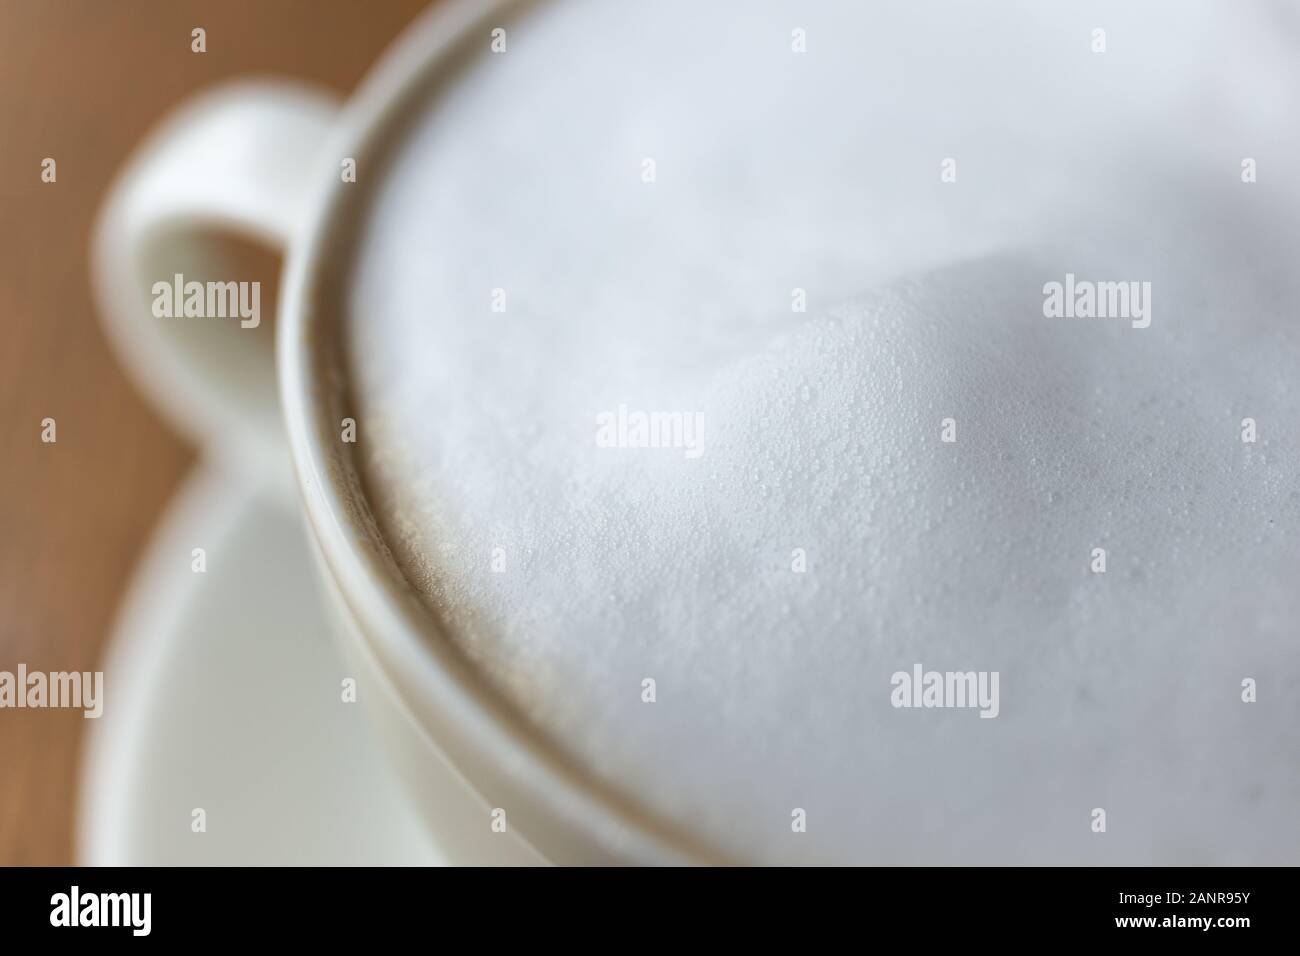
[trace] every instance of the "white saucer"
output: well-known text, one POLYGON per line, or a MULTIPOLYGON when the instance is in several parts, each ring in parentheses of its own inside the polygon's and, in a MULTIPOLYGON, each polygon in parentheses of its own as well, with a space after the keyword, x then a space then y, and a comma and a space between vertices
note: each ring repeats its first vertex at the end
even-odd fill
POLYGON ((385 761, 359 703, 343 703, 341 683, 347 675, 320 606, 312 556, 299 518, 272 495, 200 465, 172 505, 137 569, 107 654, 102 718, 90 722, 79 796, 78 863, 90 865, 358 865, 429 865, 443 862, 385 761), (192 572, 192 549, 206 549, 206 573, 192 572), (206 833, 191 829, 196 807, 206 813, 206 833))

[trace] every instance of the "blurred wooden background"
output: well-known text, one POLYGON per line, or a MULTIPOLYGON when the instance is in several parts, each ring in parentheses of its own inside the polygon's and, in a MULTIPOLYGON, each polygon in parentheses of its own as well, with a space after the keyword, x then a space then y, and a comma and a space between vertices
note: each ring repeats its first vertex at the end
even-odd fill
MULTIPOLYGON (((97 670, 121 592, 161 511, 192 462, 192 454, 143 403, 109 353, 92 306, 87 259, 90 228, 106 188, 135 143, 166 110, 212 82, 255 72, 314 80, 343 94, 351 90, 387 45, 427 2, 422 0, 0 0, 0 442, 0 670, 15 671, 19 662, 40 670, 97 670), (57 444, 40 442, 40 421, 47 416, 57 419, 57 444), (191 53, 189 32, 200 25, 207 31, 207 53, 191 53), (43 157, 56 158, 58 182, 48 185, 39 178, 43 157)), ((72 824, 83 719, 79 711, 0 709, 0 865, 54 865, 74 862, 72 824)))

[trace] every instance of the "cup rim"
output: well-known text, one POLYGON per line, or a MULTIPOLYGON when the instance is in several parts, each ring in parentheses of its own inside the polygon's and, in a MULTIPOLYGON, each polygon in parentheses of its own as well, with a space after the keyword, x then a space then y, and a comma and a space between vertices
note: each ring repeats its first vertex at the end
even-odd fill
POLYGON ((722 862, 723 857, 592 779, 513 709, 439 629, 433 616, 397 566, 370 511, 352 454, 339 438, 338 413, 346 417, 346 381, 340 370, 342 309, 329 307, 336 298, 324 293, 337 278, 340 247, 350 219, 367 207, 366 190, 340 181, 339 162, 352 157, 364 176, 365 158, 382 156, 382 141, 410 113, 404 108, 436 89, 440 72, 456 73, 458 57, 473 55, 467 43, 480 29, 487 38, 495 18, 539 5, 536 0, 442 0, 408 25, 345 104, 328 144, 322 150, 322 170, 311 186, 306 215, 289 242, 281 290, 276 348, 282 406, 297 483, 319 555, 357 626, 355 631, 373 652, 398 698, 432 746, 443 752, 488 807, 504 806, 526 840, 552 862, 722 862))

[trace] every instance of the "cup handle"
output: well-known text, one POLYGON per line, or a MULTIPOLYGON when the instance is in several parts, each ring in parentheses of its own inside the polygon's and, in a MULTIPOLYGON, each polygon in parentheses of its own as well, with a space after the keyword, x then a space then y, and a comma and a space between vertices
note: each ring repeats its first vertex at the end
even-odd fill
POLYGON ((241 469, 271 467, 288 477, 288 456, 275 384, 273 335, 275 302, 260 302, 260 286, 232 272, 230 237, 242 237, 283 253, 303 220, 309 186, 339 109, 335 97, 296 83, 267 80, 229 84, 197 96, 168 118, 139 148, 114 185, 96 226, 92 252, 94 281, 102 320, 119 357, 156 409, 196 445, 241 469), (182 293, 190 281, 203 283, 202 315, 184 315, 185 300, 175 301, 179 274, 182 293), (235 281, 240 307, 228 285, 235 281))

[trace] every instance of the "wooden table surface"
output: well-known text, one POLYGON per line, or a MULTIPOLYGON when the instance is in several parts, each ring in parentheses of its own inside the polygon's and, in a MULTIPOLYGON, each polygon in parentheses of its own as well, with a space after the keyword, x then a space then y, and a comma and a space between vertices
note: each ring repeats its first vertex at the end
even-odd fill
MULTIPOLYGON (((195 91, 222 79, 256 73, 298 77, 347 94, 385 47, 426 3, 418 0, 0 0, 0 442, 0 670, 97 670, 123 588, 161 512, 193 460, 193 454, 143 402, 109 352, 90 298, 87 249, 92 222, 108 185, 134 144, 164 112, 195 91), (41 422, 47 416, 57 421, 57 443, 41 443, 41 422), (57 183, 41 182, 41 162, 47 156, 57 160, 57 183), (191 52, 191 29, 206 29, 207 53, 191 52)), ((54 865, 74 862, 72 825, 83 721, 80 711, 2 709, 0 713, 0 865, 54 865)))

